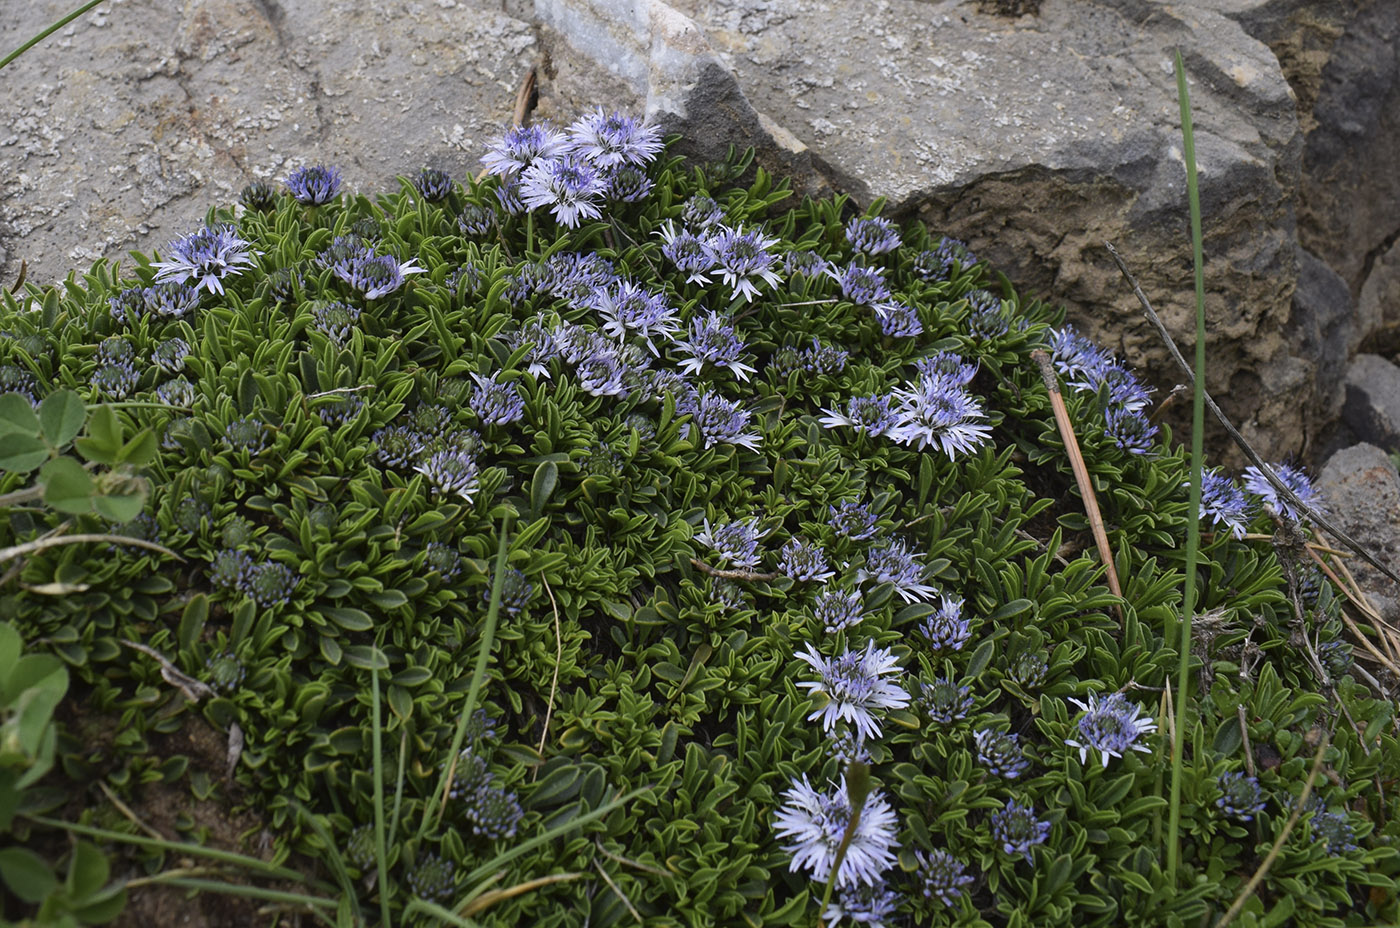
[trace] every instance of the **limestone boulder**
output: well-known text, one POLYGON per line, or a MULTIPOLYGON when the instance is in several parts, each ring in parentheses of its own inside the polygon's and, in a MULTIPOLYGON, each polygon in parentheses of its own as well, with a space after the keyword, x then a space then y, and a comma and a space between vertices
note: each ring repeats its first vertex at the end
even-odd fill
MULTIPOLYGON (((199 0, 173 5, 155 0, 112 0, 71 24, 2 72, 9 118, 0 145, 0 280, 12 283, 23 260, 34 283, 50 283, 102 256, 121 260, 131 248, 149 252, 198 226, 211 204, 232 202, 245 184, 255 179, 278 180, 300 164, 324 162, 340 166, 350 187, 371 192, 394 189, 394 178, 431 164, 458 176, 477 170, 482 146, 509 123, 518 86, 538 53, 532 24, 501 12, 500 3, 453 0, 407 4, 375 0, 292 3, 275 0, 199 0)), ((0 48, 13 48, 71 9, 69 0, 39 0, 8 5, 0 23, 0 48)))

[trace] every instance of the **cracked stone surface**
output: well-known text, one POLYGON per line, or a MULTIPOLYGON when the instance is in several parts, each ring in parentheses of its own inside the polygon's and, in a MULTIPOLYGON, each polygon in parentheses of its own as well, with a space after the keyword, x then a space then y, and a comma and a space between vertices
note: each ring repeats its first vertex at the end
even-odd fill
MULTIPOLYGON (((1320 474, 1317 484, 1325 503, 1339 523, 1339 527, 1395 572, 1400 573, 1400 474, 1385 452, 1376 446, 1362 443, 1340 450, 1330 458, 1320 474)), ((1400 621, 1400 591, 1388 577, 1356 557, 1349 565, 1360 587, 1383 618, 1392 623, 1400 621)))
MULTIPOLYGON (((211 205, 234 202, 241 187, 255 179, 279 179, 302 163, 329 162, 341 166, 349 187, 367 192, 394 190, 396 177, 430 164, 460 176, 477 169, 481 146, 509 123, 518 86, 537 53, 533 25, 503 13, 499 3, 441 0, 408 4, 383 0, 298 3, 273 0, 191 0, 175 7, 157 0, 111 0, 53 36, 2 73, 12 119, 0 141, 0 278, 12 282, 24 259, 32 282, 49 283, 102 257, 119 259, 131 248, 149 252, 197 226, 211 205)), ((10 49, 69 11, 69 0, 11 4, 0 22, 0 47, 10 49)))

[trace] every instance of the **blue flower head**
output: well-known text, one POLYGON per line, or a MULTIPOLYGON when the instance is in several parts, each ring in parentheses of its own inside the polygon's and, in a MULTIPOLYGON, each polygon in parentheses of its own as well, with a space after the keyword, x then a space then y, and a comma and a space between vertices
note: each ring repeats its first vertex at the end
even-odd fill
POLYGON ((794 537, 784 544, 780 552, 778 567, 779 572, 796 581, 823 582, 834 576, 835 572, 830 569, 821 546, 801 538, 794 537))
POLYGON ((1149 753, 1151 748, 1138 742, 1140 736, 1157 730, 1157 724, 1149 719, 1140 718, 1142 706, 1129 702, 1120 692, 1101 697, 1091 691, 1086 702, 1070 697, 1070 701, 1085 711, 1077 724, 1079 740, 1066 739, 1064 744, 1079 748, 1081 763, 1086 762, 1090 749, 1099 752, 1104 769, 1108 766, 1110 757, 1123 757, 1126 750, 1149 753))
POLYGON ((239 195, 239 201, 248 210, 260 212, 270 212, 276 205, 276 191, 273 186, 263 181, 254 181, 244 186, 239 195))
POLYGON ((933 721, 943 724, 948 724, 966 718, 974 705, 969 686, 956 684, 946 677, 936 677, 933 683, 921 683, 918 703, 933 721))
POLYGON ((1119 406, 1109 406, 1105 412, 1106 431, 1120 449, 1135 454, 1146 454, 1152 450, 1152 444, 1158 432, 1158 427, 1150 421, 1143 410, 1119 406))
POLYGON ((696 229, 703 230, 720 223, 724 217, 723 210, 715 200, 705 195, 696 195, 687 200, 682 209, 681 220, 686 226, 696 229))
POLYGON ((752 414, 742 408, 739 400, 730 400, 715 392, 705 392, 700 395, 693 408, 688 408, 683 411, 690 413, 703 438, 703 447, 709 448, 722 443, 740 445, 758 452, 762 436, 757 432, 750 430, 752 414))
POLYGON ((920 252, 914 259, 914 271, 924 280, 933 282, 950 279, 955 270, 969 268, 977 263, 977 258, 967 247, 966 243, 955 239, 944 237, 936 248, 920 252))
POLYGON ((350 260, 347 264, 333 269, 336 275, 361 292, 366 299, 377 299, 395 291, 403 285, 406 275, 421 273, 426 269, 420 267, 412 260, 402 263, 390 255, 380 255, 368 252, 350 260))
POLYGON ((453 449, 446 449, 434 453, 421 460, 414 469, 426 476, 433 486, 442 494, 459 496, 468 502, 472 501, 479 487, 479 469, 472 455, 453 449))
POLYGON ((872 306, 885 303, 892 299, 893 294, 880 269, 858 264, 852 264, 839 273, 831 270, 830 275, 838 281, 844 298, 857 305, 872 306))
POLYGON ((504 425, 516 422, 523 418, 525 402, 515 383, 502 383, 497 380, 498 374, 487 378, 473 373, 477 386, 472 392, 469 404, 474 414, 486 425, 504 425))
POLYGON ((651 339, 663 336, 670 338, 677 330, 677 311, 669 302, 664 293, 653 293, 629 280, 619 280, 610 286, 595 293, 591 301, 592 306, 604 320, 603 331, 613 338, 621 339, 630 334, 642 338, 654 355, 658 353, 651 339))
MULTIPOLYGON (((1237 539, 1244 538, 1251 515, 1249 503, 1243 491, 1229 478, 1214 469, 1202 470, 1200 517, 1202 521, 1209 520, 1212 524, 1226 529, 1237 539)), ((1189 482, 1182 485, 1189 486, 1189 482)))
POLYGON ((167 318, 182 318, 199 307, 200 291, 197 287, 173 281, 162 283, 157 283, 141 291, 145 311, 167 318))
POLYGON ((1330 856, 1337 856, 1360 849, 1355 840, 1355 832, 1346 812, 1336 813, 1328 811, 1315 811, 1312 818, 1311 827, 1313 839, 1324 844, 1327 852, 1330 856))
POLYGON ((901 539, 896 539, 883 546, 872 550, 868 553, 866 567, 856 574, 861 581, 871 579, 881 583, 892 583, 900 597, 906 602, 929 599, 938 592, 934 587, 923 582, 925 567, 908 548, 907 544, 901 539))
MULTIPOLYGON (((1284 498, 1255 465, 1245 469, 1245 489, 1261 498, 1266 508, 1283 518, 1297 522, 1304 514, 1289 500, 1284 498)), ((1321 509, 1321 497, 1303 469, 1286 463, 1270 464, 1277 478, 1305 504, 1315 509, 1321 509)))
POLYGON ((269 607, 288 603, 300 582, 300 576, 289 567, 278 562, 263 562, 253 566, 244 577, 241 587, 242 591, 262 607, 269 607))
MULTIPOLYGON (((837 853, 852 816, 851 804, 843 782, 827 792, 816 791, 804 774, 801 780, 793 779, 774 820, 774 826, 780 838, 788 839, 782 849, 793 856, 789 871, 806 870, 815 883, 826 883, 835 865, 837 853)), ((845 855, 836 874, 836 887, 872 886, 882 882, 882 874, 894 864, 898 824, 894 811, 880 790, 874 789, 867 797, 845 855)))
POLYGON ((889 398, 878 396, 859 396, 848 400, 846 413, 841 413, 833 409, 822 409, 827 414, 818 421, 826 428, 834 428, 840 426, 849 426, 870 437, 877 437, 890 433, 899 423, 889 398))
POLYGON ((372 437, 373 443, 377 446, 376 454, 380 461, 388 466, 405 468, 413 466, 425 451, 423 437, 414 429, 407 426, 392 426, 376 431, 372 437))
POLYGON ((794 657, 809 664, 818 674, 817 681, 801 681, 797 685, 812 694, 824 696, 827 702, 807 717, 809 721, 821 718, 824 731, 831 731, 840 721, 852 725, 863 738, 878 738, 881 733, 880 723, 874 715, 874 711, 906 708, 910 697, 899 684, 884 677, 901 671, 891 649, 877 649, 871 639, 863 650, 846 649, 840 656, 831 659, 823 658, 809 642, 806 652, 798 652, 794 657))
MULTIPOLYGON (((500 606, 508 615, 518 615, 529 603, 533 595, 535 588, 524 573, 516 568, 508 568, 502 579, 502 592, 500 606)), ((488 586, 482 593, 482 604, 489 604, 492 589, 488 586)))
POLYGON ((714 268, 716 261, 714 253, 707 240, 684 228, 678 229, 672 220, 666 220, 656 232, 663 240, 662 254, 677 270, 686 275, 686 283, 709 284, 708 272, 714 268))
POLYGON ((650 162, 662 151, 661 130, 657 127, 643 125, 640 120, 618 113, 605 114, 600 108, 575 122, 568 131, 573 150, 600 167, 606 168, 627 164, 641 166, 650 162))
POLYGON ((1016 779, 1029 768, 1030 762, 1023 754, 1018 735, 989 729, 980 729, 973 734, 978 762, 984 765, 992 775, 1010 779, 1016 779))
POLYGON ((1000 844, 1004 852, 1010 856, 1023 856, 1027 863, 1032 863, 1031 847, 1046 842, 1051 829, 1051 823, 1039 821, 1031 805, 1021 805, 1013 800, 1008 800, 1003 809, 992 814, 990 824, 993 840, 1000 844))
POLYGON ((894 923, 893 919, 902 900, 900 894, 881 881, 873 885, 864 885, 843 889, 838 892, 834 901, 830 902, 824 914, 825 924, 830 928, 835 928, 843 918, 867 928, 883 928, 894 923))
POLYGON ((1222 795, 1216 800, 1216 804, 1223 814, 1242 822, 1252 821, 1254 816, 1265 809, 1265 800, 1257 778, 1234 771, 1220 775, 1217 781, 1217 787, 1222 795))
POLYGON ((314 165, 296 169, 289 174, 285 182, 289 192, 296 200, 304 205, 317 206, 330 202, 338 196, 342 182, 339 169, 333 166, 323 165, 314 165))
POLYGON ((915 873, 915 883, 927 900, 939 900, 945 907, 952 908, 964 894, 965 888, 974 882, 974 877, 966 872, 968 866, 944 849, 935 849, 926 855, 921 851, 915 850, 915 857, 918 863, 915 873))
POLYGON ((455 548, 441 542, 434 541, 425 545, 423 553, 423 568, 430 573, 437 575, 443 584, 452 583, 463 571, 463 562, 459 552, 455 548))
POLYGON ((726 368, 740 380, 747 381, 748 375, 755 372, 754 368, 740 361, 747 346, 735 333, 735 329, 726 316, 712 311, 691 318, 688 338, 676 340, 672 345, 677 351, 690 356, 681 361, 680 368, 683 373, 694 375, 702 372, 707 365, 726 368))
POLYGON ((894 224, 886 218, 853 218, 846 224, 845 235, 847 240, 857 252, 873 256, 883 254, 894 250, 900 246, 901 242, 900 234, 894 224))
POLYGON ((121 400, 130 395, 139 382, 139 375, 132 363, 128 361, 120 361, 115 363, 104 364, 96 369, 91 376, 90 385, 95 395, 104 400, 121 400))
POLYGON ((929 641, 934 650, 961 650, 970 638, 970 620, 963 616, 964 599, 943 592, 938 609, 925 618, 920 626, 920 631, 929 641))
POLYGON ((454 892, 456 881, 455 863, 436 854, 422 854, 407 875, 408 886, 413 894, 431 902, 441 902, 450 899, 454 892))
POLYGON ((463 208, 457 218, 458 227, 464 236, 472 238, 481 238, 489 233, 494 224, 495 216, 492 211, 480 205, 473 203, 468 203, 463 208))
POLYGON ((894 301, 874 305, 881 328, 882 334, 894 338, 911 338, 922 334, 924 330, 916 309, 908 305, 894 301))
POLYGON ((798 353, 797 361, 800 367, 809 374, 822 375, 836 375, 845 370, 849 357, 849 352, 831 345, 824 344, 814 337, 810 346, 803 349, 798 353))
POLYGON ((451 194, 453 183, 450 176, 440 169, 425 167, 413 178, 413 185, 421 197, 428 202, 440 202, 445 199, 451 194))
POLYGON ((364 401, 358 392, 337 393, 324 404, 316 407, 317 416, 327 425, 333 427, 339 427, 353 420, 364 407, 364 401))
POLYGON ((922 375, 913 387, 895 391, 897 424, 890 431, 890 436, 899 443, 912 446, 920 450, 931 446, 938 447, 951 459, 974 450, 989 441, 991 427, 985 423, 986 415, 981 405, 965 388, 950 377, 922 375))
POLYGON ((152 267, 157 269, 156 282, 192 283, 194 289, 207 289, 212 293, 224 293, 223 278, 241 274, 243 269, 254 265, 250 243, 238 237, 230 224, 204 228, 172 242, 167 249, 167 261, 153 262, 152 267))
POLYGON ((231 651, 226 650, 217 654, 211 655, 206 664, 208 672, 208 683, 210 687, 223 694, 227 695, 236 691, 246 676, 246 668, 231 651))
POLYGON ((707 242, 715 257, 716 269, 724 283, 732 289, 735 298, 743 298, 746 303, 759 295, 759 281, 773 288, 782 281, 775 269, 777 258, 770 250, 779 240, 764 235, 757 229, 747 230, 718 226, 707 242))
POLYGON ((183 377, 178 377, 157 387, 155 391, 155 395, 158 402, 169 406, 189 408, 193 406, 196 396, 193 385, 183 377))
POLYGON ((596 166, 578 156, 570 153, 557 158, 536 161, 523 173, 521 199, 530 210, 548 207, 559 223, 569 228, 577 227, 581 219, 598 219, 601 215, 598 203, 604 191, 604 181, 596 166))
POLYGON ((513 127, 507 130, 501 139, 492 144, 481 160, 486 164, 489 173, 504 176, 519 174, 537 162, 553 159, 563 154, 569 148, 569 141, 564 134, 553 129, 547 121, 535 125, 513 127))
POLYGON ((143 287, 130 287, 109 298, 110 315, 119 324, 134 324, 143 314, 146 310, 146 301, 143 287))
POLYGON ((725 565, 743 569, 752 569, 760 563, 759 542, 765 533, 758 529, 756 520, 752 519, 711 526, 709 519, 704 519, 704 530, 695 534, 695 540, 714 551, 725 565))
POLYGON ((623 164, 606 169, 603 174, 604 186, 604 195, 607 199, 627 203, 639 202, 647 197, 654 188, 654 183, 643 170, 629 165, 623 164))
POLYGON ((786 253, 784 260, 784 272, 790 276, 802 276, 811 281, 823 276, 833 276, 833 265, 814 250, 795 249, 786 253))
POLYGON ((829 523, 838 536, 856 541, 863 541, 874 537, 878 531, 878 516, 872 512, 868 506, 860 502, 848 500, 828 507, 830 516, 829 523))
POLYGON ((860 623, 864 615, 863 600, 859 591, 850 591, 828 590, 818 595, 814 605, 815 616, 828 634, 832 634, 860 623))
POLYGON ((310 304, 312 319, 312 327, 325 335, 339 347, 350 343, 352 331, 358 326, 362 311, 359 307, 340 301, 329 302, 317 301, 310 304))

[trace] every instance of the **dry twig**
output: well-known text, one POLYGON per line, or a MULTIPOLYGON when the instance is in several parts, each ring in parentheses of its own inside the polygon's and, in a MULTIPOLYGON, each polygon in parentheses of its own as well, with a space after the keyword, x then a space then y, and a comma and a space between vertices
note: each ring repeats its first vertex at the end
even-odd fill
MULTIPOLYGON (((1048 354, 1042 350, 1035 350, 1030 355, 1038 366, 1051 400, 1055 420, 1070 459, 1071 466, 1082 497, 1100 558, 1106 569, 1108 585, 1111 592, 1121 600, 1123 595, 1116 568, 1113 554, 1098 505, 1094 489, 1060 390, 1058 379, 1048 354)), ((1115 609, 1121 618, 1121 608, 1115 603, 1115 609)))

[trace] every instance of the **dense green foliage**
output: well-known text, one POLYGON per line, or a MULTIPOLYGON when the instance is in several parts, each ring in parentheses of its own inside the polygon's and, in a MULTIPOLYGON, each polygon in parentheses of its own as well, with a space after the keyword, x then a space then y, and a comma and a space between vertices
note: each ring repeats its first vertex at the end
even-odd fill
MULTIPOLYGON (((825 705, 799 652, 892 647, 909 705, 879 713, 883 731, 865 744, 876 783, 898 817, 899 863, 886 877, 905 898, 890 924, 1091 925, 1193 924, 1230 904, 1286 824, 1323 733, 1331 737, 1316 806, 1301 819, 1238 924, 1361 925, 1395 917, 1397 748, 1392 708, 1351 675, 1331 589, 1269 543, 1216 531, 1204 542, 1184 778, 1182 885, 1163 878, 1167 718, 1187 511, 1183 454, 1165 443, 1134 454, 1105 432, 1102 394, 1065 392, 1125 585, 1121 603, 1107 591, 1043 381, 1029 358, 1061 316, 975 264, 932 274, 918 257, 938 244, 914 224, 890 253, 853 256, 844 200, 787 204, 786 188, 741 163, 688 168, 675 158, 652 166, 653 193, 569 230, 543 212, 513 217, 497 206, 494 177, 429 202, 407 181, 399 193, 306 206, 284 193, 254 192, 251 209, 210 211, 251 245, 254 263, 182 315, 139 312, 122 294, 154 285, 157 268, 139 254, 130 269, 107 265, 0 307, 0 378, 41 398, 61 386, 112 407, 127 433, 160 435, 145 514, 115 530, 163 544, 186 560, 122 545, 68 545, 32 553, 0 589, 0 615, 69 664, 82 713, 59 741, 64 789, 89 797, 91 821, 130 827, 99 810, 98 780, 132 800, 156 780, 247 806, 267 818, 281 851, 344 859, 363 912, 376 919, 383 893, 397 919, 414 891, 455 909, 491 856, 642 786, 631 802, 510 860, 495 889, 560 871, 584 875, 502 900, 475 918, 489 925, 654 925, 814 925, 822 886, 791 868, 773 819, 794 780, 839 781, 843 767, 815 714, 825 705), (541 287, 545 258, 589 251, 672 302, 682 323, 721 310, 745 343, 750 380, 709 366, 691 380, 749 412, 753 444, 709 440, 665 387, 594 396, 557 358, 532 374, 531 324, 597 326, 594 313, 541 287), (910 338, 883 335, 878 312, 847 300, 833 275, 792 273, 746 302, 721 283, 690 283, 661 256, 663 224, 700 195, 714 197, 731 227, 763 225, 778 255, 807 250, 840 267, 868 259, 923 328, 910 338), (942 350, 978 365, 969 388, 985 410, 990 439, 961 454, 913 447, 820 421, 854 396, 885 395, 911 382, 914 362, 942 350), (477 720, 461 764, 480 764, 525 813, 513 830, 452 798, 439 821, 432 806, 477 659, 502 517, 513 515, 505 593, 481 701, 495 729, 477 720), (941 606, 865 575, 873 546, 903 541, 940 592, 963 600, 970 638, 937 648, 920 628, 941 606), (1117 692, 1160 724, 1123 757, 1081 759, 1078 700, 1117 692), (395 425, 474 456, 475 488, 458 494, 382 454, 395 425), (425 270, 373 300, 317 259, 342 235, 425 270), (233 786, 152 746, 192 724, 243 733, 233 786), (762 529, 761 562, 736 577, 696 535, 744 519, 762 529), (390 813, 386 884, 375 877, 372 674, 382 687, 381 763, 390 813), (974 879, 949 907, 917 887, 918 856, 946 848, 974 879), (990 821, 1011 800, 1030 807, 1050 833, 1023 854, 1006 852, 990 821), (488 425, 473 404, 474 375, 514 385, 525 406, 520 421, 488 425), (835 576, 825 583, 783 576, 778 553, 793 538, 818 544, 835 576), (1243 822, 1221 808, 1223 775, 1255 771, 1265 807, 1243 822), (829 633, 813 611, 822 589, 860 591, 859 624, 829 633), (935 722, 921 696, 939 677, 970 691, 965 717, 935 722), (1018 775, 997 775, 979 753, 977 731, 1016 734, 1018 775), (860 502, 878 516, 876 538, 859 541, 834 529, 831 506, 860 502), (191 705, 151 657, 120 642, 140 642, 216 692, 191 705), (145 360, 174 337, 191 349, 179 372, 145 360), (129 387, 100 372, 122 348, 138 377, 129 387), (492 220, 472 235, 457 223, 462 211, 492 220), (1355 841, 1328 844, 1321 817, 1355 841), (842 363, 814 361, 821 349, 850 352, 842 363), (360 310, 327 322, 337 300, 360 310)), ((21 504, 0 525, 0 545, 17 545, 70 520, 73 531, 113 531, 102 515, 21 504)), ((629 333, 653 369, 675 370, 681 355, 659 338, 656 355, 629 333)), ((32 467, 0 474, 0 494, 29 487, 32 467)))

